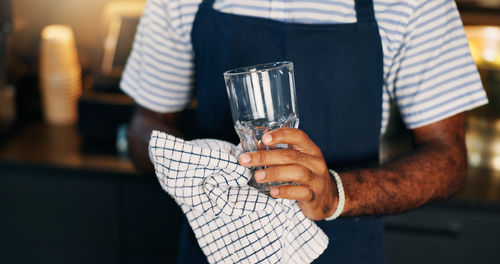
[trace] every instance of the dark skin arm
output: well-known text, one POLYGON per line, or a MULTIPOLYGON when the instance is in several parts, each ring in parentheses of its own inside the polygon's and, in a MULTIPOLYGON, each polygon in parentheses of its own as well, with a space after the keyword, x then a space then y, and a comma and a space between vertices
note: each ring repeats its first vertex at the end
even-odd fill
POLYGON ((181 132, 177 129, 179 125, 179 121, 182 113, 180 112, 163 114, 154 112, 137 105, 130 123, 128 133, 128 139, 131 157, 131 159, 137 169, 149 172, 153 172, 154 168, 149 158, 148 149, 150 136, 153 130, 159 130, 180 137, 182 136, 181 132))
MULTIPOLYGON (((430 125, 412 130, 416 145, 413 151, 392 161, 375 168, 348 171, 340 174, 346 194, 346 202, 342 215, 349 216, 396 213, 417 208, 429 202, 447 198, 459 190, 463 183, 467 170, 464 124, 464 114, 462 113, 430 125)), ((289 186, 273 187, 270 194, 274 197, 296 200, 306 217, 315 220, 321 220, 332 214, 336 208, 338 201, 336 186, 329 173, 320 150, 305 133, 297 129, 283 128, 268 132, 263 138, 265 145, 290 144, 292 149, 285 150, 263 151, 248 153, 240 156, 240 163, 245 166, 269 166, 264 170, 257 172, 255 176, 258 182, 269 182, 290 181, 297 182, 301 186, 289 186)))
MULTIPOLYGON (((393 161, 371 169, 356 170, 340 173, 346 194, 346 204, 342 215, 349 216, 372 214, 386 214, 404 211, 416 208, 428 202, 443 199, 453 194, 462 186, 466 171, 466 153, 464 135, 464 114, 460 114, 413 131, 416 147, 413 151, 393 161)), ((338 200, 335 183, 332 181, 320 150, 303 132, 297 129, 280 129, 269 132, 263 139, 264 143, 271 145, 283 143, 292 145, 292 150, 280 150, 249 153, 250 162, 243 163, 243 154, 239 161, 246 166, 269 166, 264 172, 264 177, 258 182, 291 181, 298 182, 302 186, 274 187, 271 192, 274 197, 297 200, 304 214, 311 219, 320 220, 332 214, 336 207, 338 200), (270 142, 265 140, 271 138, 270 142)), ((131 122, 128 134, 132 160, 139 169, 153 172, 153 167, 149 159, 147 148, 151 131, 155 129, 164 131, 177 136, 182 136, 178 129, 181 113, 159 114, 137 106, 131 122)))

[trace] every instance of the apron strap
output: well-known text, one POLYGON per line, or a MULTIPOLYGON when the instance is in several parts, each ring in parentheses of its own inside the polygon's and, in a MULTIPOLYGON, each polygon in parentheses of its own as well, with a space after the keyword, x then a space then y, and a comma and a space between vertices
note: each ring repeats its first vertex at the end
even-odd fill
POLYGON ((212 7, 215 1, 216 0, 203 0, 203 2, 201 2, 209 7, 212 7))
POLYGON ((373 1, 371 0, 355 0, 355 7, 357 19, 358 23, 363 24, 368 23, 366 22, 371 22, 375 21, 374 10, 373 1))

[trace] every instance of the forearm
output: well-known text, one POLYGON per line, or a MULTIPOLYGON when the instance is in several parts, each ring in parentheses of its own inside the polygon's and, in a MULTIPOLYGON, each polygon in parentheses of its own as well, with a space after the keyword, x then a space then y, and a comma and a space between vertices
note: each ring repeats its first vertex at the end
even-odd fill
MULTIPOLYGON (((464 114, 459 114, 420 128, 412 129, 416 147, 412 152, 396 160, 373 169, 363 169, 344 172, 340 173, 346 196, 346 202, 342 216, 352 216, 374 214, 386 214, 404 211, 416 208, 428 202, 449 197, 461 187, 466 173, 466 157, 464 129, 464 114)), ((290 128, 280 128, 264 134, 261 141, 268 146, 287 144, 292 148, 267 151, 248 152, 239 157, 240 164, 249 167, 266 167, 253 175, 258 183, 273 182, 294 182, 298 185, 273 186, 269 193, 275 198, 296 200, 305 216, 313 220, 321 220, 333 214, 339 201, 334 180, 330 177, 325 160, 318 146, 301 130, 290 128)))
POLYGON ((160 130, 176 136, 182 136, 176 126, 178 114, 164 115, 153 113, 138 106, 136 109, 129 125, 128 136, 129 147, 131 159, 135 166, 140 170, 152 172, 154 168, 149 158, 148 148, 151 132, 154 130, 160 130))
MULTIPOLYGON (((350 216, 373 214, 385 214, 405 211, 419 207, 429 202, 447 198, 459 190, 463 183, 467 170, 466 152, 463 133, 459 133, 452 137, 445 135, 446 141, 437 136, 432 140, 427 140, 423 143, 418 144, 413 151, 391 162, 384 164, 377 168, 357 170, 342 173, 341 175, 346 195, 346 204, 343 215, 350 216)), ((463 116, 458 118, 452 125, 457 127, 453 131, 463 131, 463 116)))

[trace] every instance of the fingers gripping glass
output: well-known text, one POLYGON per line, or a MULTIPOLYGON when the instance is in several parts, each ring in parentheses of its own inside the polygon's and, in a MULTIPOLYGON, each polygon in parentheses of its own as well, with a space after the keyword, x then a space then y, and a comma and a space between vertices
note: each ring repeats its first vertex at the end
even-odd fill
MULTIPOLYGON (((265 146, 261 141, 263 134, 274 129, 285 127, 298 128, 299 122, 295 89, 293 63, 284 61, 251 66, 230 70, 224 73, 224 77, 234 123, 234 127, 241 141, 242 147, 245 152, 251 152, 259 150, 267 150, 279 148, 288 148, 288 145, 282 144, 275 146, 265 146)), ((282 182, 257 184, 252 176, 249 184, 260 191, 268 194, 272 185, 288 185, 290 182, 282 182)), ((263 168, 253 168, 254 171, 263 168)))

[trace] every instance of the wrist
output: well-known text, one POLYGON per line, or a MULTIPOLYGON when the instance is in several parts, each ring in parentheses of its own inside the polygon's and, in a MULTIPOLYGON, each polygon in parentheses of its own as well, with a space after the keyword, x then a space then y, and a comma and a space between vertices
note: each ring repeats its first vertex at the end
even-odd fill
POLYGON ((329 170, 330 175, 336 186, 337 197, 337 204, 336 208, 331 215, 325 218, 324 220, 329 221, 333 220, 339 217, 342 213, 344 209, 345 203, 345 195, 343 186, 342 181, 338 173, 333 170, 329 170))

